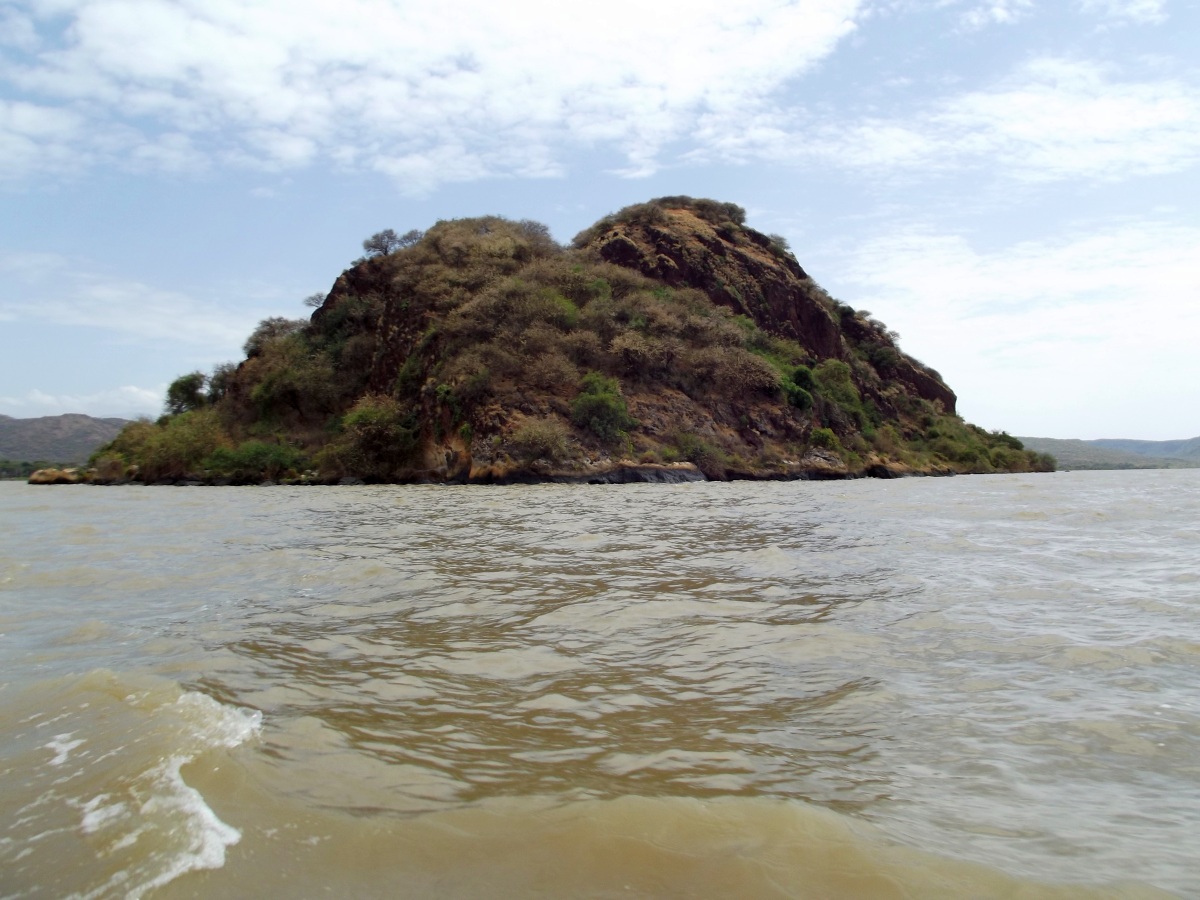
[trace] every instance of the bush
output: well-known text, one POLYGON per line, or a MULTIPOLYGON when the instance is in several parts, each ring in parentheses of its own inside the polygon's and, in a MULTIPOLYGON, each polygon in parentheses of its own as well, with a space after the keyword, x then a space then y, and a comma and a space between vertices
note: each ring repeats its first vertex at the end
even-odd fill
POLYGON ((535 357, 528 365, 525 370, 526 377, 530 383, 539 388, 550 392, 564 394, 575 390, 579 377, 578 369, 564 354, 557 350, 553 350, 535 357))
POLYGON ((137 467, 139 477, 148 481, 180 478, 199 471, 204 460, 220 447, 228 446, 229 440, 222 428, 214 408, 207 407, 164 418, 159 425, 139 419, 126 426, 113 441, 97 450, 92 457, 93 462, 105 461, 114 472, 118 462, 137 467))
POLYGON ((379 394, 369 394, 362 397, 342 419, 343 434, 321 454, 319 461, 322 466, 339 474, 352 474, 366 479, 386 480, 394 477, 414 461, 420 446, 419 435, 415 418, 401 407, 396 398, 379 394))
POLYGON ((789 380, 782 381, 782 387, 789 404, 800 411, 805 411, 811 408, 813 404, 813 398, 809 391, 789 380))
POLYGON ((729 346, 725 347, 715 346, 701 349, 688 354, 692 374, 702 382, 714 384, 723 392, 740 394, 761 393, 774 393, 782 384, 777 370, 766 360, 740 347, 729 346))
POLYGON ((798 387, 808 391, 816 390, 816 383, 812 376, 812 370, 807 366, 798 366, 792 370, 792 383, 798 387))
POLYGON ((302 467, 304 462, 304 455, 294 447, 254 440, 244 442, 235 448, 219 448, 211 454, 205 462, 205 467, 211 471, 242 481, 275 480, 302 467))
POLYGON ((852 409, 858 408, 861 401, 858 391, 853 382, 850 366, 841 360, 825 359, 813 370, 812 376, 822 395, 852 409))
POLYGON ((1019 451, 1025 449, 1023 443, 1017 438, 1003 431, 993 431, 990 435, 990 441, 994 444, 999 444, 1019 451))
MULTIPOLYGON (((678 457, 693 463, 709 478, 724 479, 727 473, 728 457, 720 448, 691 433, 681 433, 674 435, 674 443, 678 451, 678 457)), ((664 458, 670 456, 675 454, 664 454, 664 458)))
POLYGON ((868 351, 868 357, 872 364, 880 374, 887 375, 895 372, 900 364, 902 358, 899 352, 894 346, 886 345, 874 345, 868 351))
POLYGON ((561 421, 554 418, 528 419, 512 433, 511 442, 515 452, 522 459, 530 462, 541 458, 555 463, 568 456, 568 431, 561 421))
POLYGON ((604 442, 613 443, 625 438, 627 429, 636 426, 637 422, 630 416, 617 379, 607 377, 598 372, 592 371, 583 376, 581 392, 572 403, 572 422, 589 430, 604 442))
POLYGON ((828 450, 835 453, 840 453, 842 449, 841 443, 838 437, 831 429, 824 427, 813 429, 809 439, 809 444, 811 447, 828 450))

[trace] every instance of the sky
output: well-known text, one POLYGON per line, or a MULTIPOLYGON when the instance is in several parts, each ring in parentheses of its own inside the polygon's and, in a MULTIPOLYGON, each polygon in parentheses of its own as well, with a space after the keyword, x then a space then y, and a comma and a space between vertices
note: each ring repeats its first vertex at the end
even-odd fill
POLYGON ((1039 437, 1173 439, 1200 435, 1200 7, 1198 0, 709 0, 583 3, 462 0, 0 0, 0 413, 21 418, 80 411, 95 416, 157 416, 168 384, 180 374, 242 359, 242 342, 263 317, 307 315, 304 298, 326 291, 377 230, 424 229, 441 219, 492 214, 544 222, 563 243, 609 212, 665 194, 707 197, 744 206, 751 227, 785 236, 802 266, 829 294, 898 330, 902 349, 938 370, 959 396, 959 413, 982 427, 1039 437))

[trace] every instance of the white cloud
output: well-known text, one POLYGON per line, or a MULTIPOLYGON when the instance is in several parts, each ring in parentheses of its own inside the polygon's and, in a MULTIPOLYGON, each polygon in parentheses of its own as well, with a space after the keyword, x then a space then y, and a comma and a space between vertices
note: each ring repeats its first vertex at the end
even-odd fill
POLYGON ((653 4, 624 0, 600 4, 507 3, 470 0, 433 4, 401 0, 352 0, 334 5, 318 0, 184 0, 170 4, 145 0, 60 0, 37 3, 44 31, 52 26, 51 14, 68 18, 60 37, 45 40, 34 63, 8 65, 5 75, 21 92, 86 116, 89 128, 44 135, 39 142, 65 156, 169 167, 198 164, 200 156, 282 169, 306 164, 320 156, 389 173, 413 191, 486 173, 555 174, 561 146, 605 144, 627 149, 632 171, 652 171, 664 144, 685 135, 704 111, 729 112, 753 104, 824 57, 851 31, 860 0, 751 0, 733 5, 715 0, 666 0, 653 4))
POLYGON ((1079 0, 1079 6, 1085 12, 1099 14, 1108 18, 1118 20, 1125 20, 1143 24, 1159 24, 1167 19, 1165 0, 1079 0))
POLYGON ((1020 177, 1032 180, 1055 180, 1079 177, 1106 179, 1179 171, 1200 161, 1200 100, 1194 87, 1177 81, 1120 82, 1107 79, 1103 71, 1093 64, 1045 58, 1027 65, 1016 77, 990 91, 970 93, 956 98, 932 116, 929 124, 941 134, 943 146, 954 156, 996 159, 1020 177))
POLYGON ((230 309, 183 294, 137 281, 91 270, 86 263, 50 253, 0 254, 0 320, 98 328, 140 340, 167 341, 211 348, 223 355, 233 355, 258 321, 271 313, 268 309, 230 309))
POLYGON ((83 412, 98 417, 136 418, 140 416, 155 417, 162 413, 166 384, 152 389, 129 385, 125 385, 88 394, 52 394, 34 388, 20 397, 0 396, 0 409, 4 410, 4 414, 19 418, 31 418, 83 412))
POLYGON ((75 170, 86 164, 92 151, 81 144, 86 134, 86 122, 82 117, 70 110, 20 101, 13 101, 0 98, 0 180, 22 177, 36 170, 48 170, 58 172, 75 170))
POLYGON ((759 160, 802 166, 818 163, 892 177, 901 172, 915 179, 982 170, 1029 183, 1080 179, 1114 181, 1138 176, 1179 172, 1200 164, 1200 90, 1180 80, 1118 81, 1094 63, 1044 57, 1024 65, 1015 74, 986 89, 962 92, 898 117, 871 116, 843 122, 820 119, 810 114, 764 109, 755 112, 753 122, 739 126, 713 115, 704 120, 699 143, 711 149, 694 152, 693 159, 721 158, 743 162, 759 160))
POLYGON ((962 27, 968 31, 975 31, 994 24, 1004 25, 1013 24, 1023 18, 1033 5, 1031 0, 988 0, 988 2, 976 5, 964 13, 961 18, 962 27))
POLYGON ((1200 330, 1200 228, 1149 220, 1115 223, 1051 241, 1029 241, 991 250, 977 249, 963 236, 914 229, 869 241, 846 256, 845 267, 856 305, 865 305, 903 334, 902 347, 938 368, 960 396, 960 412, 982 425, 1026 434, 1086 438, 1138 433, 1166 438, 1200 435, 1200 407, 1196 406, 1195 385, 1200 384, 1200 360, 1194 350, 1200 330))

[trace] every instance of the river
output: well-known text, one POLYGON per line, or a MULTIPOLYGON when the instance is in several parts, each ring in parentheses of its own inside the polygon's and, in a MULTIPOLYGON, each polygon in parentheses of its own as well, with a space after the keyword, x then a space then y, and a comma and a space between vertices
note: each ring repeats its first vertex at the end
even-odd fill
POLYGON ((600 486, 48 487, 0 484, 0 897, 535 897, 1056 898, 1200 896, 1200 469, 873 481, 600 486))

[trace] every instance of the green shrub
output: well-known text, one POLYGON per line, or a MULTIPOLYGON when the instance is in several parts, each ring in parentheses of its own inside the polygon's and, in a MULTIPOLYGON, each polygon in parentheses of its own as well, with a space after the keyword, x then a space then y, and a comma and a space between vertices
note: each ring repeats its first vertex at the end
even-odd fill
POLYGON ((336 474, 350 474, 373 480, 386 480, 394 477, 415 461, 420 445, 418 427, 414 416, 403 408, 395 398, 386 395, 368 394, 361 398, 342 419, 342 435, 318 456, 318 465, 336 474))
POLYGON ((873 366, 882 374, 894 373, 902 359, 899 352, 894 346, 886 345, 874 345, 868 351, 868 357, 873 366))
POLYGON ((835 453, 840 453, 842 449, 841 443, 838 437, 831 429, 824 427, 820 427, 813 430, 809 439, 809 444, 811 447, 823 449, 831 451, 835 453))
POLYGON ((304 463, 304 455, 294 447, 261 441, 251 440, 242 443, 235 448, 218 448, 205 460, 205 467, 213 472, 226 475, 236 480, 274 480, 300 469, 304 463))
POLYGON ((810 392, 815 389, 815 384, 812 369, 805 365, 801 365, 794 368, 789 377, 792 382, 798 387, 802 388, 806 391, 810 392))
POLYGON ((674 443, 678 450, 679 457, 693 463, 708 477, 723 479, 726 475, 729 460, 727 455, 722 449, 692 433, 682 431, 674 436, 674 443))
POLYGON ((860 396, 853 382, 850 366, 844 361, 833 359, 825 359, 813 371, 813 380, 823 395, 846 406, 857 408, 860 402, 860 396))
POLYGON ((636 426, 637 422, 630 416, 617 379, 608 377, 598 372, 592 371, 583 376, 581 391, 572 403, 572 422, 589 430, 604 442, 614 443, 625 438, 628 429, 636 426))
POLYGON ((813 406, 813 398, 809 391, 789 380, 782 381, 782 388, 790 405, 804 412, 813 406))
POLYGON ((138 467, 139 477, 149 481, 180 478, 200 471, 204 460, 220 447, 230 444, 213 407, 206 407, 166 418, 158 425, 142 421, 127 426, 116 439, 96 453, 111 458, 119 458, 138 467))
POLYGON ((1017 438, 1003 431, 992 431, 989 437, 992 443, 996 444, 1000 444, 1019 451, 1025 449, 1023 443, 1017 438))

